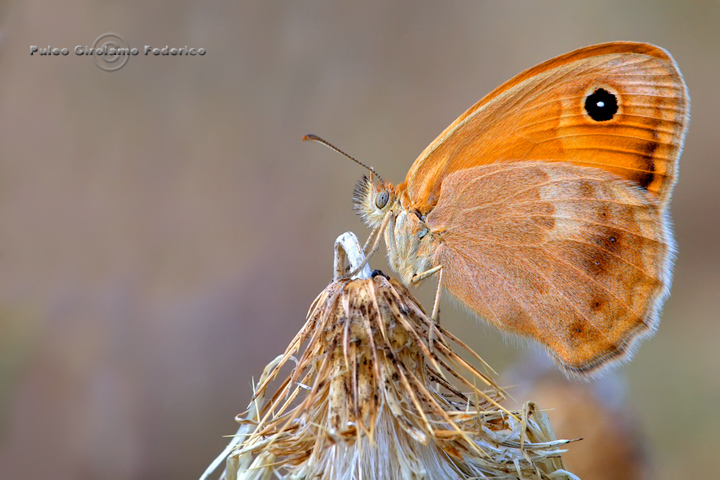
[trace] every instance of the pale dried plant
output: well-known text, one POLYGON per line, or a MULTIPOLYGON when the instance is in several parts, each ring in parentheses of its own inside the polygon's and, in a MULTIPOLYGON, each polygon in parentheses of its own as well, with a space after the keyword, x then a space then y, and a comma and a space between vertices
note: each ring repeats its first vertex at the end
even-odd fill
POLYGON ((506 396, 490 375, 473 366, 477 363, 488 373, 492 370, 467 345, 428 317, 409 291, 398 282, 379 273, 371 274, 359 257, 345 259, 348 252, 360 250, 352 234, 353 245, 336 248, 336 278, 313 302, 305 325, 283 353, 265 368, 248 411, 236 419, 242 426, 225 451, 206 472, 203 479, 225 458, 227 464, 221 478, 228 480, 309 479, 349 480, 514 478, 519 479, 547 479, 578 478, 564 470, 561 455, 565 440, 556 440, 546 415, 530 402, 520 411, 508 411, 499 404, 506 396), (271 394, 270 384, 289 361, 295 364, 291 372, 271 394), (346 278, 349 270, 362 270, 352 278, 346 278))

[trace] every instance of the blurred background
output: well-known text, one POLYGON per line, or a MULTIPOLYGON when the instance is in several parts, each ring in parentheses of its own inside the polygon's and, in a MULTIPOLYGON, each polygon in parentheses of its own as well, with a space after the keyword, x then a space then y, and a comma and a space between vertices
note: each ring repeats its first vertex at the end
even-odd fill
MULTIPOLYGON (((719 211, 720 1, 448 1, 423 4, 410 0, 386 2, 279 1, 29 2, 0 2, 0 478, 107 479, 197 478, 237 429, 232 417, 246 408, 251 396, 251 379, 285 347, 303 323, 310 302, 332 279, 332 242, 342 232, 353 229, 363 240, 368 233, 351 208, 352 189, 364 170, 329 150, 300 140, 305 133, 317 133, 376 169, 389 181, 400 182, 418 153, 459 114, 499 84, 528 67, 581 46, 613 40, 648 41, 670 50, 683 71, 692 97, 692 117, 672 206, 679 251, 673 288, 657 335, 643 344, 632 362, 620 370, 625 412, 639 431, 656 479, 705 478, 720 470, 720 320, 720 216, 719 211), (201 57, 132 57, 126 67, 110 74, 71 50, 109 31, 120 34, 133 47, 203 47, 208 53, 201 57), (70 48, 68 57, 29 56, 30 45, 70 48)), ((501 371, 514 365, 526 350, 446 304, 442 321, 501 371)), ((424 287, 418 295, 429 308, 434 286, 424 287)), ((381 254, 372 266, 390 272, 381 254)))

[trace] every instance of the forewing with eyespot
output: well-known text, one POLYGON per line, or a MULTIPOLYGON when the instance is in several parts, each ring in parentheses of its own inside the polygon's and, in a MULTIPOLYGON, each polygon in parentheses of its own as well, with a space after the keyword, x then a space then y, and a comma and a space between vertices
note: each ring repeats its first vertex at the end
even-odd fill
MULTIPOLYGON (((677 173, 677 163, 689 117, 689 99, 682 76, 671 56, 661 48, 642 43, 617 42, 583 48, 556 58, 525 71, 492 92, 463 114, 426 148, 411 167, 404 183, 399 186, 405 196, 405 206, 427 214, 439 200, 440 187, 445 177, 459 170, 500 161, 532 161, 563 162, 606 170, 632 182, 648 192, 663 207, 667 204, 677 173), (611 94, 617 103, 617 111, 608 119, 593 115, 585 103, 599 89, 611 94)), ((613 100, 599 95, 590 100, 613 100)))

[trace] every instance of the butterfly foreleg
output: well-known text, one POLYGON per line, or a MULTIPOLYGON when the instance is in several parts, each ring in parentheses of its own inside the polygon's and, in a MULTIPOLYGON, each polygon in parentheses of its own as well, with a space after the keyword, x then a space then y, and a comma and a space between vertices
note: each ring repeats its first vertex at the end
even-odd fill
POLYGON ((431 349, 433 345, 435 336, 435 326, 439 324, 439 311, 440 295, 442 290, 443 270, 442 264, 422 272, 418 273, 413 276, 412 281, 413 284, 417 284, 432 275, 438 274, 438 283, 431 316, 433 322, 433 326, 430 330, 428 341, 431 349))
POLYGON ((365 243, 363 247, 363 252, 367 252, 365 258, 358 268, 349 274, 348 277, 353 277, 359 273, 361 269, 367 265, 372 255, 377 252, 382 234, 382 233, 386 228, 391 218, 392 212, 389 211, 385 216, 381 225, 373 230, 365 243), (367 246, 373 237, 375 236, 372 247, 368 253, 367 246))
POLYGON ((440 295, 442 287, 442 272, 443 266, 439 265, 423 272, 418 273, 413 276, 412 281, 413 284, 417 284, 423 280, 435 274, 438 274, 438 284, 433 308, 432 313, 432 320, 438 320, 439 306, 440 295))

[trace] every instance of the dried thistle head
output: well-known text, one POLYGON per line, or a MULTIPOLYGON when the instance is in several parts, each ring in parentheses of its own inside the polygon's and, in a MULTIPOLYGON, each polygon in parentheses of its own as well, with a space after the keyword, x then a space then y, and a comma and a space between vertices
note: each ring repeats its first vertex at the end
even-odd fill
POLYGON ((338 276, 312 303, 307 322, 282 355, 265 369, 249 411, 237 419, 242 425, 238 436, 227 450, 226 479, 372 479, 575 478, 565 472, 560 455, 565 441, 556 441, 544 414, 528 403, 521 412, 510 412, 498 404, 505 396, 489 375, 479 371, 473 363, 489 368, 465 344, 431 320, 403 284, 376 272, 368 278, 349 279, 338 276), (293 370, 270 396, 269 386, 290 359, 296 363, 293 370))

